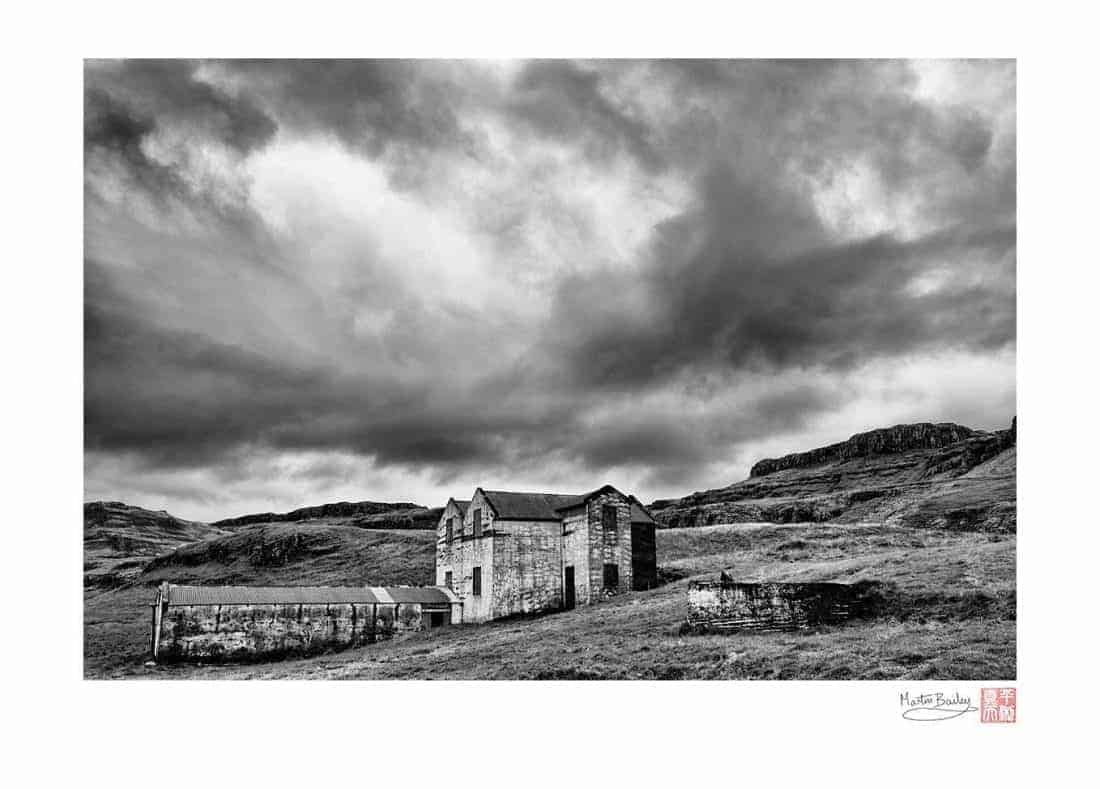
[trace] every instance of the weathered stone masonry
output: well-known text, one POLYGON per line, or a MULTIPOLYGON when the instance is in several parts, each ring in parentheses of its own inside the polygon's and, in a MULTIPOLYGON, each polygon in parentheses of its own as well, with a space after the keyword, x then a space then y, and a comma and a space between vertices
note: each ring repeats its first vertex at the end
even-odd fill
POLYGON ((689 586, 689 611, 686 627, 697 632, 750 630, 762 631, 795 630, 821 624, 834 624, 862 614, 867 606, 866 586, 837 583, 745 583, 723 580, 719 582, 692 582, 689 586))
POLYGON ((586 495, 570 495, 476 490, 469 501, 450 500, 442 515, 437 536, 436 584, 449 585, 463 602, 463 621, 475 622, 590 603, 617 592, 649 588, 656 582, 655 523, 646 510, 634 499, 607 485, 586 495))
POLYGON ((470 501, 450 500, 442 513, 436 538, 436 587, 213 587, 162 585, 153 604, 152 652, 155 660, 236 660, 310 653, 371 643, 405 632, 588 604, 621 592, 650 588, 656 581, 655 521, 639 502, 608 485, 584 495, 570 495, 476 490, 470 501))
POLYGON ((151 649, 155 661, 195 659, 217 661, 313 653, 389 639, 402 632, 423 630, 461 621, 461 604, 448 590, 408 587, 286 587, 193 587, 162 584, 153 606, 153 633, 151 649))

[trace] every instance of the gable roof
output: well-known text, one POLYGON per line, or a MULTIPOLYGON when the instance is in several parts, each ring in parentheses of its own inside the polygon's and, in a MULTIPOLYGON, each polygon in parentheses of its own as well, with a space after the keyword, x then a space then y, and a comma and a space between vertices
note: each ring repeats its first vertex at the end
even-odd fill
POLYGON ((601 487, 581 495, 569 497, 569 500, 559 505, 558 509, 562 510, 582 505, 596 495, 609 490, 624 495, 611 485, 606 484, 601 487))
POLYGON ((460 514, 464 517, 469 506, 471 500, 460 500, 452 498, 449 500, 454 503, 460 514))
POLYGON ((656 524, 655 520, 645 507, 634 497, 630 495, 631 511, 631 523, 650 524, 656 524))
POLYGON ((575 495, 525 492, 493 491, 480 489, 482 493, 493 509, 498 519, 505 520, 544 520, 561 521, 561 516, 556 510, 581 498, 575 495))
MULTIPOLYGON (((528 492, 490 491, 479 488, 500 520, 561 520, 563 510, 582 505, 595 495, 609 490, 623 494, 611 485, 604 485, 585 494, 559 494, 528 492)), ((632 522, 650 522, 643 519, 649 514, 645 512, 641 518, 637 518, 632 508, 632 522)), ((627 499, 635 501, 632 496, 627 499)))

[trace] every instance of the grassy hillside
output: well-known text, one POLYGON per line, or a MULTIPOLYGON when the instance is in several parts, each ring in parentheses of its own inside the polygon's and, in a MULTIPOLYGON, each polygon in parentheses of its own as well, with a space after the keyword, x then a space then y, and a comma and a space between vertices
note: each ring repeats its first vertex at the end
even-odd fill
POLYGON ((435 530, 368 530, 340 523, 265 524, 247 527, 236 533, 180 547, 150 562, 138 579, 141 584, 154 584, 166 580, 176 583, 214 584, 299 585, 380 585, 379 578, 386 578, 389 585, 434 583, 434 560, 435 530))
POLYGON ((275 544, 289 534, 269 528, 242 545, 219 537, 219 548, 192 546, 149 569, 136 586, 89 595, 85 609, 85 672, 88 677, 175 678, 666 679, 1010 679, 1015 677, 1015 535, 864 524, 736 524, 658 532, 659 571, 665 585, 651 591, 625 594, 610 602, 537 617, 450 628, 311 659, 222 667, 188 665, 145 668, 153 584, 164 578, 176 581, 337 584, 353 583, 390 584, 430 581, 433 536, 429 533, 371 532, 330 526, 302 535, 301 548, 271 565, 256 546, 275 544), (681 636, 689 580, 713 578, 724 569, 740 580, 881 581, 881 604, 876 618, 796 633, 681 636))
POLYGON ((96 588, 110 588, 126 584, 136 576, 150 559, 184 544, 227 534, 224 530, 205 523, 182 520, 162 511, 153 511, 116 502, 88 502, 84 506, 84 585, 96 588))
POLYGON ((411 503, 390 503, 367 501, 354 502, 337 502, 300 508, 286 513, 265 513, 245 515, 214 522, 213 526, 229 530, 256 525, 278 523, 323 522, 333 523, 337 522, 368 528, 399 529, 434 529, 442 513, 442 507, 430 508, 411 503))
POLYGON ((422 585, 434 583, 434 531, 368 530, 338 523, 277 524, 254 525, 235 533, 188 545, 150 561, 144 561, 125 587, 105 590, 86 586, 84 611, 86 676, 101 676, 138 669, 147 657, 154 586, 165 580, 175 583, 277 585, 422 585))
POLYGON ((116 502, 100 502, 88 502, 84 506, 84 549, 115 556, 157 555, 182 544, 225 534, 225 530, 204 523, 179 519, 163 511, 153 511, 116 502))

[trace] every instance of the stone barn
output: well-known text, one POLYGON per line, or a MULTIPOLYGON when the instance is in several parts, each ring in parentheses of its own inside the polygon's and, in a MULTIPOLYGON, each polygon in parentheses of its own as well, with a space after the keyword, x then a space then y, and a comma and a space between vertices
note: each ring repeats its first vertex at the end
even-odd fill
POLYGON ((453 590, 463 605, 463 622, 480 622, 518 614, 574 608, 623 591, 651 588, 656 582, 656 523, 648 512, 635 498, 607 485, 589 493, 576 495, 476 490, 469 501, 450 499, 442 514, 437 533, 436 585, 453 590))
POLYGON ((357 646, 391 638, 397 633, 426 630, 462 621, 462 604, 451 590, 431 587, 278 587, 184 586, 164 584, 159 588, 153 607, 152 652, 153 660, 245 660, 254 658, 309 654, 331 649, 357 646))

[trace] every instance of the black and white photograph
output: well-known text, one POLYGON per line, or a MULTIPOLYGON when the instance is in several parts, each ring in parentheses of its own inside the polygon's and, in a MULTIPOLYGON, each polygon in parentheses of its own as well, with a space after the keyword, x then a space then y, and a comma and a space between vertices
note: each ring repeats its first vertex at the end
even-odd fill
POLYGON ((4 531, 6 773, 14 786, 278 789, 307 786, 661 789, 1075 786, 1088 771, 1094 631, 1096 387, 1095 136, 1093 25, 1071 4, 922 3, 503 3, 210 2, 179 6, 110 0, 103 4, 18 6, 8 16, 4 77, 5 225, 4 531))
MULTIPOLYGON (((1015 59, 85 59, 83 67, 84 677, 88 679, 625 680, 942 680, 1010 682, 1016 680, 1016 158, 1015 59)), ((1015 697, 973 702, 975 719, 1013 722, 1015 697)))

